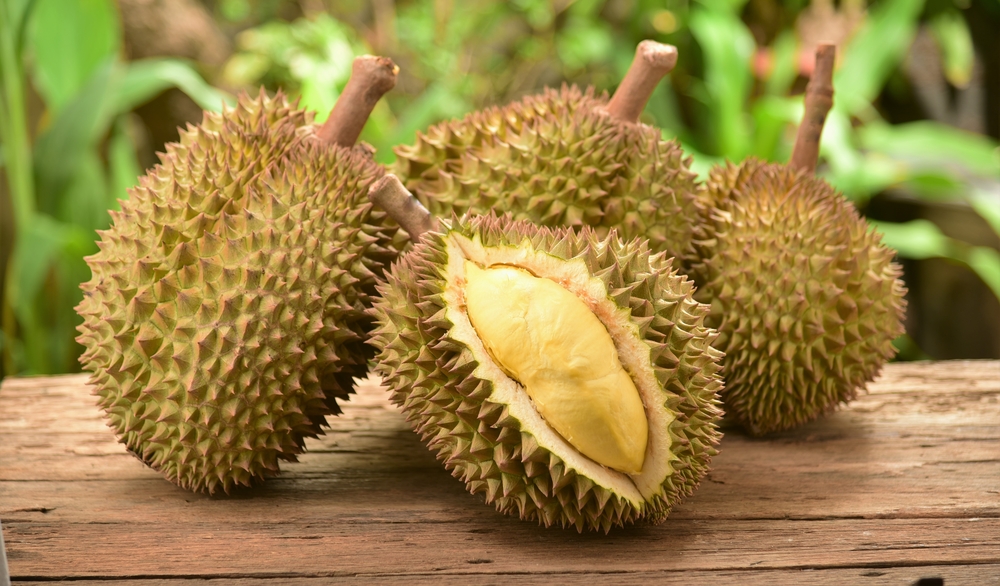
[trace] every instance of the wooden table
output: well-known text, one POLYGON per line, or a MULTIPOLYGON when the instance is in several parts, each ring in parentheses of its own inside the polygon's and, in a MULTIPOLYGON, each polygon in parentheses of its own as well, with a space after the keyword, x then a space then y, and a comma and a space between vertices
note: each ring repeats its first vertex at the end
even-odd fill
POLYGON ((308 443, 309 451, 297 464, 284 465, 282 477, 234 496, 210 498, 178 489, 129 455, 105 425, 82 376, 7 379, 0 388, 0 512, 13 582, 74 580, 74 584, 155 584, 177 586, 226 583, 318 585, 330 582, 440 584, 679 582, 683 583, 910 584, 922 577, 943 577, 946 584, 1000 584, 1000 361, 891 364, 867 395, 832 416, 790 432, 759 440, 728 428, 711 473, 693 497, 680 504, 665 524, 615 529, 608 535, 546 529, 495 512, 439 466, 373 381, 365 383, 326 436, 308 443))

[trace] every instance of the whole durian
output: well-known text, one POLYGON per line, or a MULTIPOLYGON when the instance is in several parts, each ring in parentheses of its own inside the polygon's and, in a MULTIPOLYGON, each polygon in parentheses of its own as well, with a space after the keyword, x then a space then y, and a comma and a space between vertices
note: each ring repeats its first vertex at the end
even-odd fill
POLYGON ((713 168, 706 186, 710 205, 689 271, 698 286, 695 298, 712 306, 707 323, 721 332, 716 346, 724 352, 724 408, 754 435, 787 429, 813 419, 854 397, 895 353, 891 340, 903 332, 904 294, 900 268, 892 262, 894 252, 885 246, 849 202, 826 182, 813 176, 823 122, 832 102, 833 46, 825 46, 817 53, 817 65, 806 99, 806 114, 790 165, 770 164, 751 158, 738 165, 728 164, 713 168))
POLYGON ((725 409, 754 434, 785 430, 810 420, 851 399, 877 375, 883 363, 895 356, 892 340, 902 333, 903 293, 899 267, 892 262, 894 252, 883 245, 852 205, 824 181, 790 167, 750 159, 737 166, 731 164, 713 169, 707 186, 715 205, 708 226, 711 237, 698 246, 702 260, 693 264, 690 273, 699 286, 696 299, 713 306, 708 322, 721 332, 716 346, 724 351, 725 409))
POLYGON ((396 147, 397 160, 391 170, 431 213, 445 218, 452 213, 485 213, 493 208, 545 226, 593 226, 601 236, 614 227, 622 238, 647 238, 655 250, 677 257, 685 253, 701 209, 695 177, 676 140, 664 141, 659 130, 638 122, 640 113, 659 80, 675 66, 677 55, 675 47, 645 40, 638 46, 634 63, 610 102, 606 96, 572 86, 557 91, 550 89, 502 107, 491 107, 432 127, 419 134, 414 145, 396 147))
POLYGON ((373 198, 404 203, 412 209, 401 214, 394 203, 385 207, 411 235, 423 238, 389 270, 372 312, 379 324, 371 340, 378 349, 375 368, 412 425, 451 473, 503 512, 546 525, 604 530, 641 520, 661 522, 679 499, 691 493, 704 475, 721 434, 717 431, 720 353, 710 346, 716 334, 702 324, 708 308, 692 300, 693 284, 678 273, 664 254, 653 254, 644 240, 620 241, 614 232, 602 238, 592 230, 550 229, 492 214, 451 220, 436 228, 433 223, 413 224, 402 216, 421 210, 394 176, 388 175, 372 187, 373 198))
POLYGON ((183 488, 211 493, 253 483, 278 473, 278 460, 295 460, 307 437, 318 435, 327 415, 339 413, 337 402, 352 392, 352 378, 364 375, 373 352, 365 343, 373 324, 365 312, 374 295, 376 279, 394 258, 406 236, 367 200, 368 187, 383 173, 365 146, 351 147, 375 101, 394 84, 396 68, 388 59, 368 57, 356 60, 352 79, 323 129, 312 124, 312 114, 289 105, 284 97, 241 97, 236 107, 221 114, 206 113, 201 125, 187 128, 115 212, 111 228, 101 233, 100 252, 87 259, 93 273, 78 311, 83 318, 78 340, 86 349, 81 359, 112 429, 133 454, 183 488))

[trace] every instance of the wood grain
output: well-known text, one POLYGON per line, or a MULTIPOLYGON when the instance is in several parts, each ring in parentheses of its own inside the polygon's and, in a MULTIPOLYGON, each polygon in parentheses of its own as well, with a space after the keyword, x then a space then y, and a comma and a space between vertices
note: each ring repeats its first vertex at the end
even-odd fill
POLYGON ((497 583, 510 581, 559 583, 608 582, 900 584, 938 575, 951 584, 1000 584, 1000 361, 890 364, 869 393, 833 415, 792 431, 757 440, 728 427, 710 475, 693 497, 680 504, 665 524, 615 529, 609 536, 544 529, 498 514, 449 476, 409 429, 376 381, 367 381, 323 437, 311 441, 300 463, 284 465, 281 477, 228 497, 207 497, 177 489, 124 451, 104 423, 82 376, 7 379, 0 388, 0 508, 14 582, 74 580, 76 584, 193 584, 202 582, 320 584, 334 577, 350 583, 497 583))

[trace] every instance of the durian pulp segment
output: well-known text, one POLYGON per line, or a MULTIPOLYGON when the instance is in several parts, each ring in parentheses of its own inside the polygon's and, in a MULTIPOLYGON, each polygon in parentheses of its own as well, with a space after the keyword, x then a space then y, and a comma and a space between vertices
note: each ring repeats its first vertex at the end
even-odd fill
POLYGON ((637 506, 663 491, 662 481, 674 473, 674 463, 678 458, 672 448, 672 441, 668 431, 676 416, 665 404, 670 394, 658 381, 652 367, 650 350, 638 333, 638 327, 631 322, 629 310, 618 306, 610 297, 603 281, 591 274, 582 260, 566 260, 533 248, 526 239, 520 246, 485 247, 477 234, 474 240, 453 232, 446 239, 447 263, 445 267, 447 319, 452 323, 449 337, 466 345, 477 359, 476 377, 492 381, 492 395, 486 400, 505 406, 510 415, 521 423, 522 434, 530 434, 540 446, 559 455, 567 467, 637 506), (465 309, 466 259, 484 267, 499 264, 523 267, 534 275, 555 281, 583 301, 606 328, 614 343, 621 363, 633 381, 644 406, 648 432, 641 474, 626 474, 599 464, 576 449, 544 420, 521 385, 509 376, 492 359, 472 325, 465 309))
POLYGON ((644 408, 635 385, 620 363, 614 344, 606 328, 580 299, 552 280, 536 277, 521 268, 497 265, 484 269, 466 260, 466 301, 469 318, 491 356, 511 377, 520 382, 543 418, 561 435, 584 455, 605 466, 629 474, 641 474, 647 441, 648 429, 644 408))

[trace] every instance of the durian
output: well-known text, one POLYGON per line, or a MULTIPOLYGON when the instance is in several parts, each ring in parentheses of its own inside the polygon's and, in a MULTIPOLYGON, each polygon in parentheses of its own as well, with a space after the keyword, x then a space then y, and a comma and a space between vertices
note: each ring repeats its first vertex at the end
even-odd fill
POLYGON ((699 286, 695 298, 712 306, 707 323, 721 332, 716 346, 724 352, 724 409, 754 435, 778 431, 804 423, 855 397, 895 353, 891 340, 903 332, 904 290, 893 251, 880 243, 880 236, 870 229, 851 204, 824 181, 813 176, 823 122, 832 102, 833 46, 826 45, 817 52, 817 65, 806 96, 806 112, 790 165, 770 164, 751 158, 739 165, 727 164, 712 169, 707 185, 710 206, 702 237, 695 240, 696 255, 689 272, 699 286))
POLYGON ((573 86, 555 90, 550 89, 502 107, 491 107, 432 127, 419 134, 414 145, 396 147, 397 160, 391 170, 432 214, 445 217, 453 213, 485 213, 493 208, 545 226, 591 226, 602 236, 614 227, 624 239, 647 238, 654 249, 675 257, 685 254, 702 207, 695 177, 676 140, 664 141, 659 130, 638 122, 642 109, 659 80, 672 69, 678 56, 675 47, 645 40, 637 46, 635 61, 612 98, 573 86))
POLYGON ((365 312, 375 293, 375 283, 405 241, 405 235, 366 199, 369 185, 384 173, 365 146, 352 147, 375 101, 395 83, 396 67, 386 58, 364 57, 356 60, 351 81, 323 129, 312 124, 312 114, 290 105, 283 96, 241 97, 236 107, 221 114, 206 113, 200 125, 186 129, 113 216, 113 226, 100 234, 99 252, 87 259, 93 274, 78 310, 83 319, 78 340, 86 349, 81 358, 111 428, 133 454, 183 488, 211 493, 257 482, 279 473, 279 460, 294 461, 306 438, 318 435, 327 415, 339 413, 337 402, 352 392, 352 377, 363 376, 373 352, 365 343, 373 324, 365 312))
POLYGON ((706 472, 719 440, 720 353, 710 346, 716 334, 702 324, 708 308, 692 300, 693 286, 662 253, 653 254, 644 240, 620 241, 614 232, 602 238, 591 229, 549 229, 507 216, 456 217, 438 226, 391 174, 374 184, 371 195, 419 242, 388 271, 372 313, 378 324, 371 340, 378 350, 376 368, 409 421, 451 473, 499 510, 544 525, 603 531, 640 520, 661 522, 678 500, 692 492, 706 472))

